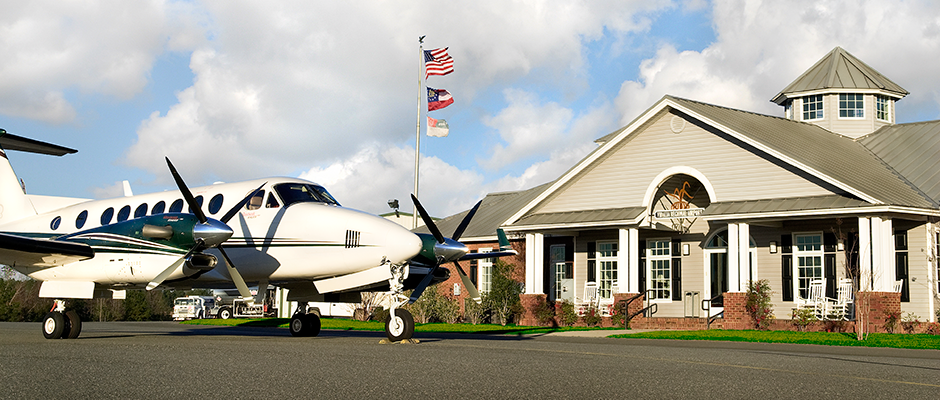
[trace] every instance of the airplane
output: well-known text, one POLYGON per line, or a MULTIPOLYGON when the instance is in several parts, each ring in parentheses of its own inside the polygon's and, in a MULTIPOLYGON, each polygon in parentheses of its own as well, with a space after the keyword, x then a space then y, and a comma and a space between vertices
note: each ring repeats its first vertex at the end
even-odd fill
POLYGON ((449 239, 443 236, 414 194, 412 200, 432 234, 416 234, 385 218, 341 206, 323 186, 303 179, 280 177, 189 188, 168 157, 166 163, 179 190, 137 195, 125 190, 125 197, 95 200, 25 194, 25 188, 15 175, 5 149, 59 156, 78 152, 72 149, 11 134, 0 128, 0 263, 41 282, 39 297, 54 299, 53 307, 44 317, 40 328, 46 339, 77 338, 83 325, 76 311, 67 309, 66 299, 124 298, 128 289, 236 288, 244 299, 254 301, 246 283, 257 285, 260 297, 269 285, 289 289, 287 300, 299 302, 288 326, 292 336, 318 336, 321 324, 318 316, 307 309, 307 301, 360 302, 360 292, 386 292, 391 298, 385 332, 390 342, 410 339, 414 332, 414 318, 402 305, 416 300, 427 287, 450 278, 448 270, 439 266, 452 261, 472 298, 479 302, 481 297, 456 261, 516 254, 500 230, 500 251, 473 254, 458 240, 481 203, 477 203, 449 239))

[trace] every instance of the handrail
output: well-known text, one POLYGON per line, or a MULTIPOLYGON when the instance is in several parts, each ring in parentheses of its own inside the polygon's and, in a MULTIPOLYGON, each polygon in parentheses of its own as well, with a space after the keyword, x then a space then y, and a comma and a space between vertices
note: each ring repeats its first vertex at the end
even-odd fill
POLYGON ((710 299, 702 300, 702 308, 706 313, 706 328, 710 330, 710 324, 716 319, 724 314, 724 309, 723 311, 713 316, 711 314, 711 304, 716 300, 722 297, 724 294, 719 294, 710 299))
POLYGON ((647 311, 651 311, 646 317, 650 317, 658 311, 658 303, 649 304, 649 298, 647 295, 647 305, 640 310, 628 315, 629 305, 638 298, 645 296, 654 290, 646 290, 645 292, 637 294, 626 300, 621 300, 618 304, 622 310, 624 317, 624 329, 630 329, 630 321, 638 315, 647 311))

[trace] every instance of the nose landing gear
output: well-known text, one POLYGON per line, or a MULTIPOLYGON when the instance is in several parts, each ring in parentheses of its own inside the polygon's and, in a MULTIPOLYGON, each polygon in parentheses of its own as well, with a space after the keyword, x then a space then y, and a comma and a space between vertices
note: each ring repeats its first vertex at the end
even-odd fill
POLYGON ((82 322, 75 310, 65 311, 65 301, 56 299, 52 310, 45 315, 42 324, 42 333, 46 339, 57 339, 62 338, 75 339, 80 335, 82 327, 82 322))

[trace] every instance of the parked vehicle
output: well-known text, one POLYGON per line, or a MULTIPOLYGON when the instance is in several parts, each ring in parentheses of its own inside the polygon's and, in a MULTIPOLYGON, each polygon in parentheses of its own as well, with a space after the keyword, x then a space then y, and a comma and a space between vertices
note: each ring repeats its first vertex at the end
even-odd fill
POLYGON ((208 296, 188 296, 176 298, 174 302, 173 319, 178 320, 203 319, 215 314, 210 311, 216 308, 216 303, 215 298, 208 296))

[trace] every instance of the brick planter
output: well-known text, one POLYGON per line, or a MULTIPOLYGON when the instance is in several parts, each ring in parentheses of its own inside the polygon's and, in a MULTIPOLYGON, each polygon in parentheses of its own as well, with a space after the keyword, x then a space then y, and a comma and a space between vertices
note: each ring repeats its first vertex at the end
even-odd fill
POLYGON ((537 308, 543 306, 546 302, 547 298, 547 294, 520 294, 520 300, 524 311, 519 322, 520 325, 535 326, 540 325, 536 313, 537 308))

